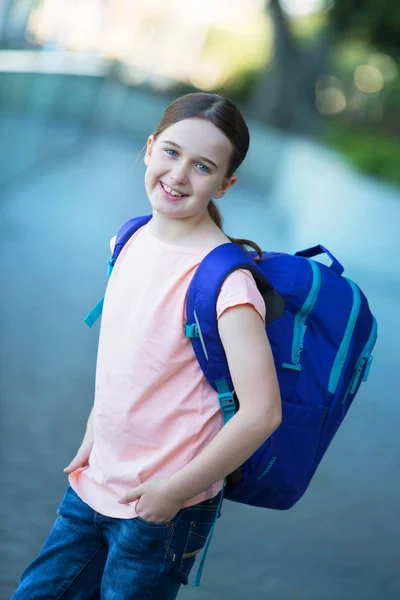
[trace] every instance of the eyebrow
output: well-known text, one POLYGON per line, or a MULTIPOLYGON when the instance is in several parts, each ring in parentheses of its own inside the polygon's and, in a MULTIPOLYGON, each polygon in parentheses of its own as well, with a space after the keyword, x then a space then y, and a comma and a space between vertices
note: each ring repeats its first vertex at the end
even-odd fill
MULTIPOLYGON (((199 157, 203 162, 207 162, 217 169, 218 169, 218 167, 214 162, 209 159, 205 157, 199 156, 199 157)), ((181 150, 183 148, 176 143, 172 141, 168 141, 166 140, 161 143, 172 145, 181 150)))

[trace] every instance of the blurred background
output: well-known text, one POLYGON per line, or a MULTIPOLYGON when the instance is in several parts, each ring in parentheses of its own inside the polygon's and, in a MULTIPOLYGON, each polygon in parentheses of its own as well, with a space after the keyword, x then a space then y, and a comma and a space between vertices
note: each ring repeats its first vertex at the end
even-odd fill
POLYGON ((266 250, 293 252, 322 242, 345 265, 345 274, 355 280, 367 295, 380 329, 370 379, 363 387, 306 494, 296 507, 284 514, 227 503, 212 543, 201 589, 184 588, 181 598, 305 600, 389 600, 400 599, 399 395, 397 386, 400 279, 398 260, 400 245, 400 79, 399 74, 400 6, 385 0, 157 0, 0 0, 0 235, 2 287, 0 298, 1 488, 0 511, 0 599, 9 599, 25 566, 37 554, 51 526, 67 481, 62 472, 80 444, 92 403, 98 331, 87 330, 82 319, 104 292, 110 238, 126 219, 150 211, 143 183, 144 167, 139 153, 170 102, 183 93, 200 90, 222 93, 232 99, 244 113, 251 132, 251 146, 237 184, 220 204, 227 234, 254 239, 266 250))

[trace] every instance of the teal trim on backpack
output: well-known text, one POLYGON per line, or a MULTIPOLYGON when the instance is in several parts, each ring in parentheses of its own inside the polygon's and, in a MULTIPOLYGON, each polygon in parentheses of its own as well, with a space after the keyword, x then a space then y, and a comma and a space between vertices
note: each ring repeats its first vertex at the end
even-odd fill
POLYGON ((313 279, 311 288, 303 305, 300 310, 296 313, 294 327, 292 347, 292 364, 286 363, 281 364, 283 368, 301 371, 300 359, 305 335, 307 328, 305 324, 306 321, 314 307, 319 293, 322 278, 320 269, 315 261, 307 259, 311 266, 313 279))
POLYGON ((194 583, 194 587, 200 587, 201 578, 206 558, 214 531, 216 526, 217 520, 220 513, 221 508, 224 496, 224 490, 226 483, 226 479, 225 477, 223 484, 220 500, 215 519, 214 523, 207 538, 203 551, 200 563, 197 570, 195 579, 194 583))
POLYGON ((299 365, 300 361, 300 357, 303 347, 304 338, 307 328, 305 324, 306 321, 314 307, 319 293, 322 278, 320 269, 315 261, 307 259, 311 266, 313 275, 313 282, 308 295, 300 311, 296 314, 294 328, 294 332, 292 348, 292 361, 294 365, 299 365))
POLYGON ((361 296, 359 288, 350 279, 342 278, 347 280, 352 289, 353 295, 353 305, 343 338, 334 362, 329 380, 328 391, 334 394, 337 388, 343 368, 347 358, 351 341, 359 314, 361 302, 361 296))
POLYGON ((302 371, 302 368, 300 364, 294 364, 286 363, 282 363, 282 368, 299 371, 302 371))
POLYGON ((185 326, 185 336, 189 338, 199 338, 199 332, 197 324, 188 324, 188 322, 185 326))
MULTIPOLYGON (((233 395, 229 388, 227 380, 223 379, 214 382, 218 392, 218 398, 220 403, 220 407, 223 412, 224 418, 224 426, 233 417, 236 412, 236 408, 233 395)), ((220 501, 217 511, 214 523, 213 524, 204 547, 201 560, 198 567, 194 583, 194 587, 199 587, 206 558, 211 541, 216 525, 219 513, 221 508, 224 495, 224 488, 226 484, 226 479, 225 477, 223 484, 220 501)))
POLYGON ((370 355, 367 360, 367 365, 364 373, 363 382, 367 382, 368 380, 370 369, 373 361, 373 357, 374 356, 370 355))
POLYGON ((371 365, 373 360, 373 356, 371 354, 373 348, 376 342, 377 336, 377 322, 374 316, 373 318, 373 323, 370 335, 364 348, 357 362, 356 369, 347 391, 342 401, 343 405, 345 403, 349 394, 354 394, 356 389, 364 367, 365 363, 367 363, 364 374, 363 382, 367 381, 371 365))
MULTIPOLYGON (((104 296, 97 304, 88 314, 84 319, 84 321, 91 329, 95 323, 101 315, 103 310, 104 300, 104 296)), ((108 262, 107 273, 107 277, 110 277, 113 269, 112 259, 108 262)))
POLYGON ((277 456, 273 456, 275 457, 272 457, 263 473, 256 479, 260 480, 269 472, 276 461, 277 460, 277 456))
POLYGON ((104 297, 103 297, 84 319, 85 322, 91 329, 95 323, 102 313, 104 301, 104 297))
POLYGON ((224 425, 226 425, 236 412, 236 406, 234 400, 233 394, 230 390, 227 382, 225 379, 214 381, 218 392, 218 398, 220 406, 224 416, 224 425))

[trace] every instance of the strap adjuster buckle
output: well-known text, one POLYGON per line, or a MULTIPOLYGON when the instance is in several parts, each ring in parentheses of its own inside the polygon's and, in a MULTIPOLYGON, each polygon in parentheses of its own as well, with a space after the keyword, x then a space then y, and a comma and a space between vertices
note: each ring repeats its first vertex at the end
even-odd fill
POLYGON ((220 406, 223 412, 231 412, 232 410, 236 411, 236 407, 233 395, 230 391, 225 393, 219 394, 218 399, 219 397, 220 406))
POLYGON ((198 327, 196 323, 192 324, 186 324, 185 327, 185 336, 191 338, 199 338, 199 331, 198 327))

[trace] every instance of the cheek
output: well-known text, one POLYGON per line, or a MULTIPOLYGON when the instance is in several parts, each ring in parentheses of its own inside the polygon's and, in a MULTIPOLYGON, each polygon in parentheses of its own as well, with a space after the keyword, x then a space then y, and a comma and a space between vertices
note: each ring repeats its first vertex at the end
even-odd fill
POLYGON ((210 198, 216 191, 218 188, 217 182, 215 180, 210 182, 209 178, 206 182, 206 177, 203 181, 199 182, 199 186, 198 188, 201 194, 210 198))
POLYGON ((155 182, 156 182, 159 177, 160 171, 159 166, 157 166, 154 162, 150 161, 149 165, 146 170, 145 175, 145 183, 146 185, 150 185, 155 182))
POLYGON ((165 173, 168 169, 168 160, 167 160, 163 157, 156 156, 149 163, 148 170, 153 177, 155 177, 161 174, 161 173, 165 173))

